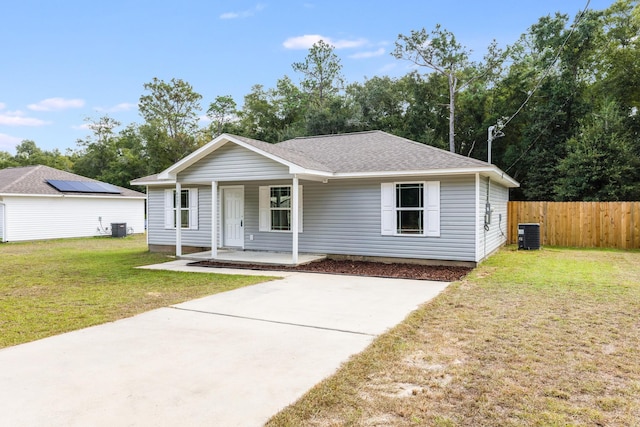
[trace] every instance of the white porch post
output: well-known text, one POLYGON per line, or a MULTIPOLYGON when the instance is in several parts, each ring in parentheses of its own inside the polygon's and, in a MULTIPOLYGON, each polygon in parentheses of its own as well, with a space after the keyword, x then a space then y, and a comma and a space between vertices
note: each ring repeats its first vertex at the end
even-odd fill
POLYGON ((298 241, 299 219, 298 215, 299 213, 299 179, 295 174, 293 178, 292 192, 291 215, 292 222, 291 226, 292 230, 292 264, 298 264, 298 241))
POLYGON ((212 210, 211 214, 212 218, 211 230, 211 257, 216 259, 217 255, 217 242, 218 238, 217 231, 217 223, 218 201, 218 185, 217 181, 212 181, 211 185, 212 187, 212 204, 211 208, 212 210))
POLYGON ((176 180, 175 209, 176 236, 176 257, 182 256, 181 228, 181 184, 176 180))

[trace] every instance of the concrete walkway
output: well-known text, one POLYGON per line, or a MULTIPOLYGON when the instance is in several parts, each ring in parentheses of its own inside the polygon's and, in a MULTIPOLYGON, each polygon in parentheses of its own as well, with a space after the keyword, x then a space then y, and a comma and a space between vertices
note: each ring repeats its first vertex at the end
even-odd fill
POLYGON ((403 320, 407 314, 442 291, 448 283, 289 272, 254 272, 246 270, 212 269, 185 266, 184 260, 150 267, 183 271, 226 272, 240 274, 278 274, 284 278, 152 311, 130 318, 0 350, 0 425, 25 426, 149 426, 189 426, 193 425, 260 426, 281 409, 294 402, 311 387, 336 371, 340 364, 369 345, 375 337, 403 320))

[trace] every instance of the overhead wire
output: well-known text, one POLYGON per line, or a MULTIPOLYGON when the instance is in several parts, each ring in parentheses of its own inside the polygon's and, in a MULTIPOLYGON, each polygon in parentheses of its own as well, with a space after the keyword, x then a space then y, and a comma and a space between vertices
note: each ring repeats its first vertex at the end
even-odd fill
POLYGON ((527 97, 517 110, 503 123, 498 123, 496 130, 497 132, 503 129, 517 116, 530 100, 535 92, 539 89, 545 79, 551 71, 551 70, 555 65, 573 33, 582 19, 585 15, 589 7, 591 0, 587 0, 586 5, 576 19, 574 23, 571 27, 569 33, 559 48, 553 60, 545 70, 536 83, 533 89, 529 92, 527 97))

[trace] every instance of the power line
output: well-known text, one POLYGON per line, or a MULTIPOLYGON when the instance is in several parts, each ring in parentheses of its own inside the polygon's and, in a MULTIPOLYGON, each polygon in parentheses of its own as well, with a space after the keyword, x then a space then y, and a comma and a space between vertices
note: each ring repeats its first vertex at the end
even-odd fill
POLYGON ((559 48, 553 60, 538 80, 533 89, 529 93, 526 99, 511 117, 504 123, 498 123, 496 130, 500 131, 506 127, 508 123, 514 119, 526 105, 541 85, 543 81, 548 75, 553 67, 554 67, 570 38, 587 11, 591 0, 587 0, 586 4, 574 23, 571 27, 569 33, 559 48))
MULTIPOLYGON (((552 62, 538 80, 532 91, 530 92, 525 100, 512 116, 504 123, 499 123, 496 127, 496 132, 499 132, 503 129, 518 115, 541 85, 543 81, 548 75, 558 60, 568 41, 579 24, 587 12, 591 0, 587 0, 586 5, 576 19, 574 23, 571 27, 569 33, 559 48, 552 62)), ((507 173, 528 153, 542 136, 542 129, 540 132, 527 148, 504 172, 507 173)), ((569 101, 569 98, 556 110, 556 116, 564 108, 569 101)), ((548 128, 551 124, 551 119, 543 130, 548 128)))

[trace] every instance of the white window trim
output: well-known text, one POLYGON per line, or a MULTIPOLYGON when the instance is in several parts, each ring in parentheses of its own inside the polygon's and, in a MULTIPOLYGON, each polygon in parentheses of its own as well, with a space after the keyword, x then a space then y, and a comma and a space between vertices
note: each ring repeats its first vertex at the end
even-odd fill
POLYGON ((398 182, 381 183, 381 235, 387 235, 407 237, 440 237, 440 181, 402 181, 398 182), (398 233, 397 226, 397 214, 398 210, 396 200, 396 187, 400 184, 423 184, 423 222, 423 233, 419 234, 415 233, 398 233))
MULTIPOLYGON (((182 188, 181 191, 189 191, 189 208, 186 209, 189 211, 189 227, 181 227, 182 230, 198 230, 198 188, 182 188)), ((174 225, 175 217, 175 210, 174 205, 176 188, 172 188, 170 189, 165 189, 165 200, 164 204, 165 212, 165 229, 177 229, 174 225)))
MULTIPOLYGON (((271 230, 271 215, 270 196, 271 188, 279 188, 286 187, 292 190, 292 185, 283 184, 281 185, 259 186, 259 232, 286 233, 292 233, 292 230, 271 230)), ((303 233, 303 185, 298 185, 298 232, 303 233)))

